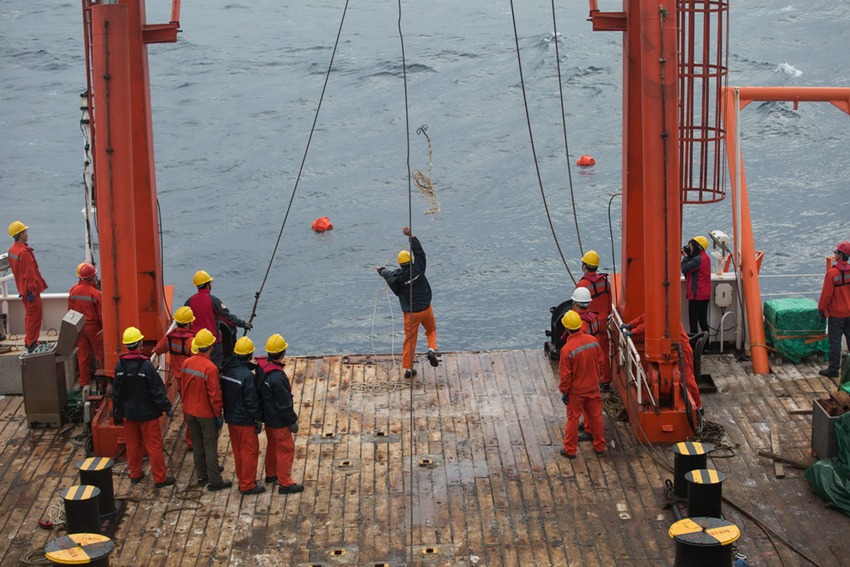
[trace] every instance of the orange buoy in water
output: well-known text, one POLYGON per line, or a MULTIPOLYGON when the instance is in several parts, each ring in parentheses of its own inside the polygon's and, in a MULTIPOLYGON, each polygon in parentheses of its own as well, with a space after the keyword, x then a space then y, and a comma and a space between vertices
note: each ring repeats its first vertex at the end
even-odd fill
POLYGON ((589 167, 595 165, 595 159, 586 154, 580 157, 577 161, 577 165, 583 167, 589 167))
POLYGON ((312 226, 312 230, 318 232, 324 232, 333 229, 333 226, 329 218, 325 216, 326 217, 320 217, 313 221, 312 226))

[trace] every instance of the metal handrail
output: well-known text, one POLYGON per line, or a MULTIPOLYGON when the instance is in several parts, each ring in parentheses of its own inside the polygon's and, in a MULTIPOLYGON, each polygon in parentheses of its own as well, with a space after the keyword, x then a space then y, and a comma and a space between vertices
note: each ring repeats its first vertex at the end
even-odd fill
POLYGON ((645 371, 641 363, 641 358, 639 353, 631 338, 624 335, 621 328, 624 323, 617 310, 612 308, 612 316, 617 335, 618 346, 619 364, 626 369, 627 387, 630 387, 636 384, 637 404, 642 406, 642 391, 645 388, 650 401, 655 408, 657 405, 650 389, 645 371))

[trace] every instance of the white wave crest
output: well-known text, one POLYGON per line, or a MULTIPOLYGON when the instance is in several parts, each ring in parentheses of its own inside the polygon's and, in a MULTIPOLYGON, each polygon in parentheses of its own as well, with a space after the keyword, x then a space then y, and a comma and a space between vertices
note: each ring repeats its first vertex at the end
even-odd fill
POLYGON ((802 71, 797 69, 793 66, 787 62, 783 62, 777 66, 777 71, 788 75, 792 77, 800 77, 803 73, 802 71))

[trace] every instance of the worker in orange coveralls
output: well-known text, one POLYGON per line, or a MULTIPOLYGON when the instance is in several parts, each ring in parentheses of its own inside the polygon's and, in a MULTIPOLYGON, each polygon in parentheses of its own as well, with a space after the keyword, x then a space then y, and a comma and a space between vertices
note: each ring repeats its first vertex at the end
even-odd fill
POLYGON ((196 353, 183 364, 181 375, 181 386, 183 410, 187 417, 193 446, 193 458, 199 486, 206 485, 208 491, 213 492, 232 487, 232 482, 223 480, 219 469, 217 449, 218 435, 223 423, 223 405, 218 367, 210 360, 210 352, 216 340, 215 336, 207 329, 200 329, 193 340, 191 352, 196 353))
POLYGON ((596 251, 590 250, 582 256, 582 267, 583 275, 576 284, 578 288, 587 288, 591 298, 587 309, 596 312, 599 324, 599 332, 595 335, 603 352, 603 365, 601 369, 601 391, 609 391, 611 378, 610 362, 608 356, 609 351, 608 322, 611 310, 611 291, 607 273, 598 272, 600 257, 596 251))
MULTIPOLYGON (((173 379, 177 380, 178 389, 182 387, 181 373, 183 364, 192 355, 191 346, 195 333, 191 329, 191 325, 195 318, 191 307, 184 306, 177 309, 174 314, 175 327, 166 333, 154 347, 153 353, 160 356, 167 352, 170 356, 170 368, 172 372, 173 379)), ((184 411, 184 418, 185 437, 188 449, 193 449, 187 419, 184 411)), ((183 395, 181 390, 180 395, 182 401, 183 395)))
POLYGON ((265 374, 261 390, 262 414, 268 440, 265 465, 265 483, 278 483, 278 493, 283 494, 298 493, 304 490, 303 485, 297 483, 290 477, 294 456, 294 442, 291 434, 298 431, 298 417, 293 408, 293 400, 290 381, 284 370, 284 359, 288 345, 284 338, 279 333, 268 337, 265 348, 268 357, 258 357, 256 361, 265 374))
POLYGON ((33 249, 27 245, 28 239, 28 227, 18 220, 9 224, 8 233, 14 239, 14 243, 8 251, 8 256, 18 292, 23 300, 25 315, 25 345, 28 352, 34 351, 37 346, 42 322, 42 303, 40 295, 48 286, 40 273, 33 249))
POLYGON ((163 442, 159 419, 164 411, 170 418, 173 414, 173 408, 160 375, 148 358, 140 352, 143 336, 137 327, 128 327, 123 334, 123 342, 129 351, 121 355, 116 366, 112 390, 113 414, 115 425, 124 425, 130 479, 133 485, 139 483, 145 476, 142 470, 143 456, 147 454, 156 488, 163 488, 175 484, 175 478, 167 475, 163 447, 163 442))
POLYGON ((603 353, 603 358, 604 362, 601 368, 600 383, 600 390, 604 392, 610 391, 611 377, 607 346, 608 345, 607 328, 607 318, 603 319, 598 312, 591 308, 592 302, 591 293, 589 289, 584 287, 577 287, 574 291, 571 297, 573 301, 573 310, 579 314, 584 324, 582 330, 596 338, 599 343, 603 353))
MULTIPOLYGON (((689 341, 689 337, 680 323, 680 341, 682 349, 683 363, 685 375, 685 382, 686 388, 701 416, 704 416, 704 411, 694 369, 694 353, 689 341)), ((620 326, 626 336, 634 338, 641 337, 645 332, 645 315, 643 313, 629 323, 620 326)))
POLYGON ((829 268, 824 279, 818 305, 819 314, 823 320, 828 318, 829 360, 828 367, 819 371, 820 376, 835 377, 839 376, 842 335, 850 346, 850 265, 847 260, 850 255, 850 242, 842 241, 837 246, 834 252, 835 263, 829 268))
POLYGON ((240 492, 244 495, 253 495, 265 492, 265 488, 257 483, 257 469, 259 454, 259 443, 258 436, 262 429, 261 413, 258 384, 263 378, 263 371, 251 360, 255 349, 253 342, 249 337, 245 336, 238 339, 234 346, 234 356, 226 361, 221 371, 221 386, 224 405, 224 417, 228 427, 235 463, 240 492))
POLYGON ((98 270, 91 264, 84 262, 79 271, 79 282, 69 290, 68 309, 81 313, 85 318, 86 322, 84 327, 80 331, 77 343, 77 355, 79 371, 79 382, 81 387, 88 385, 92 374, 91 366, 94 360, 96 368, 101 368, 103 363, 102 320, 101 293, 94 280, 98 270))
POLYGON ((594 452, 598 455, 603 455, 606 446, 602 416, 602 401, 599 389, 599 378, 603 355, 598 343, 594 337, 581 331, 582 321, 577 312, 570 310, 563 315, 562 322, 568 334, 567 340, 561 350, 559 364, 560 383, 558 388, 562 394, 562 400, 567 406, 567 421, 564 440, 564 447, 559 453, 566 458, 574 459, 577 453, 579 416, 585 415, 590 433, 592 435, 594 452))

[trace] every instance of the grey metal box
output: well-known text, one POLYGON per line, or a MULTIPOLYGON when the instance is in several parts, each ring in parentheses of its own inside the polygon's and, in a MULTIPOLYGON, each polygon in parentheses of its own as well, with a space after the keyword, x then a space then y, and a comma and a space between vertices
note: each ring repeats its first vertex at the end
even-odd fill
POLYGON ((30 427, 44 426, 57 427, 62 426, 62 413, 67 401, 67 392, 65 380, 65 373, 66 357, 57 356, 53 350, 21 354, 21 371, 25 410, 30 427))
POLYGON ((71 355, 72 350, 76 347, 79 333, 86 324, 86 319, 82 314, 73 310, 69 310, 63 318, 61 324, 56 349, 57 354, 67 357, 71 355))
POLYGON ((821 404, 821 400, 814 400, 813 404, 812 423, 812 439, 811 446, 812 454, 819 459, 832 458, 838 456, 839 451, 836 434, 835 435, 834 423, 842 416, 830 416, 821 404))

